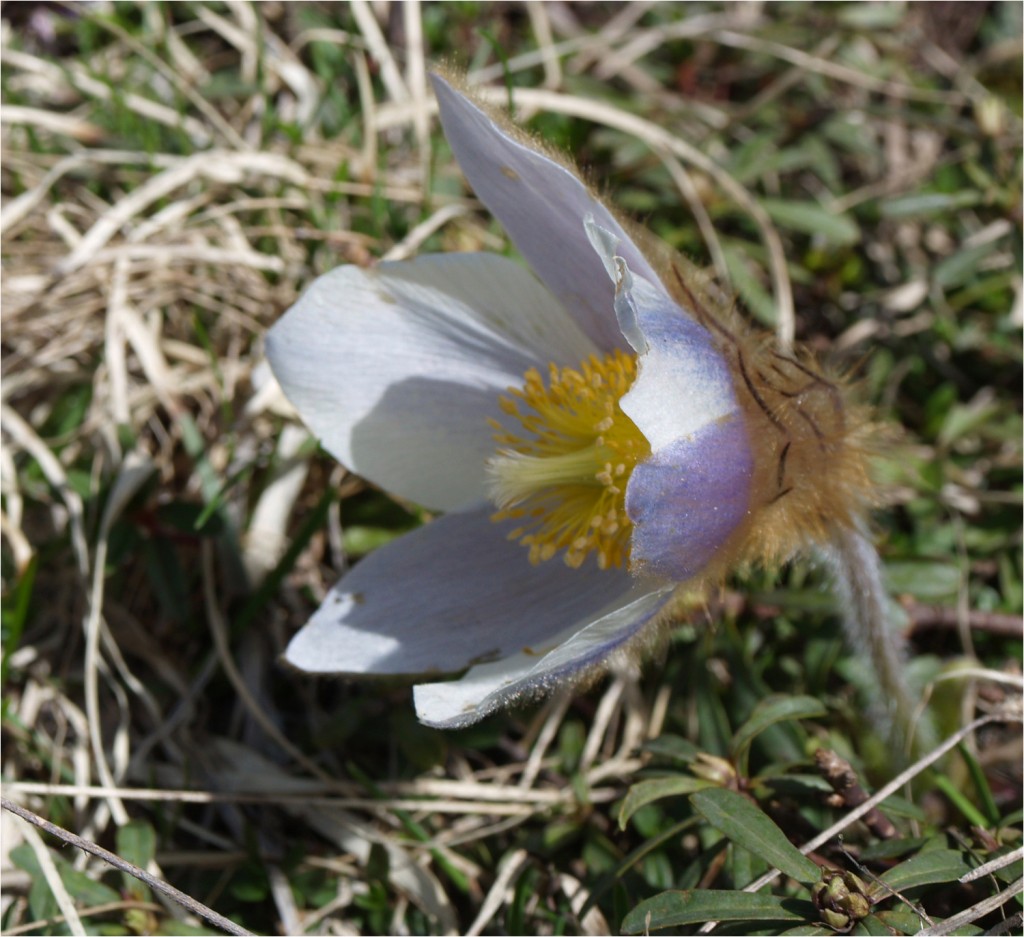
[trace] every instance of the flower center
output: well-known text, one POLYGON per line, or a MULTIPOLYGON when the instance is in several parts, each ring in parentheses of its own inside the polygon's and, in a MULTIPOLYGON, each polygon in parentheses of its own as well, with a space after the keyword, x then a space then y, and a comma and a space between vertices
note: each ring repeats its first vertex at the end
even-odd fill
POLYGON ((650 444, 618 404, 636 377, 636 358, 617 350, 601 358, 593 356, 577 369, 548 364, 547 383, 535 367, 525 373, 523 388, 509 388, 509 396, 500 397, 501 410, 521 423, 522 435, 510 433, 496 421, 491 421, 499 448, 488 464, 491 496, 499 509, 491 520, 521 519, 523 523, 508 535, 529 548, 529 559, 534 564, 548 560, 563 549, 568 566, 578 568, 592 551, 601 569, 628 563, 631 523, 625 511, 625 488, 635 463, 649 456, 650 444))

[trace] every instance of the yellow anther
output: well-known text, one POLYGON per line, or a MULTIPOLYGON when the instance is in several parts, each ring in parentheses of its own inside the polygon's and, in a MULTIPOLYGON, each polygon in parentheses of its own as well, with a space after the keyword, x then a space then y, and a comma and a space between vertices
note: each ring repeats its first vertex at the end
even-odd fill
POLYGON ((491 495, 498 509, 492 519, 525 518, 524 523, 508 535, 526 546, 531 563, 544 562, 563 550, 566 564, 577 569, 592 552, 600 569, 628 562, 631 525, 625 511, 624 494, 628 477, 636 463, 651 454, 647 440, 618 404, 636 378, 636 359, 618 350, 602 358, 592 357, 575 369, 548 364, 546 384, 537 368, 527 370, 522 387, 510 389, 499 401, 500 410, 520 423, 522 434, 496 427, 495 439, 499 449, 488 465, 491 495))

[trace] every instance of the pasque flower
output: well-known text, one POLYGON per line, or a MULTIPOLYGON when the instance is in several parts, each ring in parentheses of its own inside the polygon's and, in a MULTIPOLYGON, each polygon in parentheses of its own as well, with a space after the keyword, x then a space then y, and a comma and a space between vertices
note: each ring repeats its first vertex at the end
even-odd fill
POLYGON ((499 220, 531 269, 495 254, 457 252, 362 268, 346 265, 319 278, 267 335, 267 354, 276 377, 308 426, 346 467, 391 493, 441 515, 355 564, 287 648, 286 660, 304 671, 350 675, 401 674, 428 680, 415 688, 417 714, 428 724, 448 727, 471 723, 503 704, 579 677, 657 631, 678 585, 711 581, 737 560, 786 555, 805 540, 828 540, 830 529, 857 526, 866 480, 859 422, 837 387, 806 361, 781 353, 765 338, 753 336, 678 263, 648 254, 572 171, 485 112, 441 78, 434 78, 442 124, 455 156, 478 197, 499 220))

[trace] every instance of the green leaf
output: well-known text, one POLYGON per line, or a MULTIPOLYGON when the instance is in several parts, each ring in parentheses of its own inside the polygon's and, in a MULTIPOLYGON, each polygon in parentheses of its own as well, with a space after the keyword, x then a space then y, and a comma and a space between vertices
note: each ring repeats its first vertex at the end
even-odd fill
POLYGON ((979 204, 982 200, 982 194, 973 190, 966 190, 961 192, 951 193, 930 192, 914 193, 906 196, 891 198, 882 201, 879 207, 880 214, 887 218, 900 218, 932 215, 950 211, 957 211, 979 204))
MULTIPOLYGON (((923 926, 922 918, 909 908, 901 907, 874 913, 870 917, 880 922, 888 929, 887 933, 910 935, 916 934, 923 926)), ((968 933, 966 931, 958 930, 958 934, 968 933)))
POLYGON ((933 278, 936 285, 946 290, 964 285, 975 279, 981 269, 982 262, 990 255, 1000 249, 1001 245, 998 241, 991 241, 962 249, 952 254, 936 264, 933 269, 933 278))
POLYGON ((989 784, 985 771, 971 752, 961 743, 957 749, 966 764, 972 780, 980 802, 980 806, 987 822, 983 825, 987 828, 993 828, 999 825, 1000 817, 1000 812, 989 784))
MULTIPOLYGON (((874 914, 871 914, 860 920, 852 929, 851 933, 858 936, 863 935, 866 937, 891 937, 892 931, 883 921, 874 914)), ((907 933, 916 933, 918 928, 907 933)))
POLYGON ((816 919, 815 909, 810 902, 753 893, 716 890, 693 890, 689 891, 667 891, 641 903, 626 916, 620 927, 622 933, 633 934, 673 927, 678 927, 704 923, 709 921, 808 921, 816 919))
POLYGON ((155 514, 160 523, 182 533, 216 537, 226 531, 223 517, 217 514, 218 502, 211 502, 206 505, 179 500, 175 500, 158 506, 155 514))
POLYGON ((697 823, 697 818, 690 817, 685 820, 663 828, 656 834, 642 840, 639 846, 625 857, 609 872, 603 875, 591 891, 590 895, 579 914, 580 918, 584 917, 588 911, 607 890, 613 886, 631 869, 652 853, 661 849, 664 844, 677 838, 697 823))
POLYGON ((362 556, 382 547, 395 539, 403 533, 403 531, 358 525, 345 528, 343 536, 343 547, 347 555, 355 557, 362 556))
POLYGON ((857 242, 860 237, 860 230, 857 224, 848 216, 836 213, 816 203, 807 201, 795 201, 765 198, 761 200, 761 204, 772 219, 781 227, 808 234, 821 236, 838 245, 849 245, 857 242))
POLYGON ((987 818, 975 805, 966 793, 946 775, 937 775, 934 780, 934 784, 937 790, 941 791, 949 799, 971 824, 985 829, 989 824, 987 818))
POLYGON ((734 760, 739 764, 744 761, 751 745, 756 736, 768 728, 781 722, 810 718, 819 718, 827 714, 827 709, 818 699, 807 696, 791 696, 775 695, 766 698, 758 703, 751 715, 738 729, 734 735, 731 747, 734 760))
MULTIPOLYGON (((61 880, 70 896, 84 907, 90 907, 119 901, 121 896, 113 889, 100 882, 94 880, 85 873, 74 869, 69 862, 51 849, 50 853, 61 880)), ((29 874, 33 878, 45 881, 35 853, 26 843, 11 850, 11 858, 15 865, 29 874)))
POLYGON ((734 843, 748 850, 793 879, 805 883, 815 883, 820 877, 819 867, 797 850, 773 821, 748 799, 737 792, 721 788, 699 791, 690 797, 694 808, 734 843))
MULTIPOLYGON (((152 827, 144 821, 131 821, 118 829, 116 837, 116 852, 125 860, 145 870, 154 857, 156 850, 156 834, 152 827)), ((129 873, 122 873, 123 889, 139 901, 152 900, 149 887, 129 873)))
POLYGON ((684 765, 693 761, 698 755, 700 750, 693 742, 679 736, 667 733, 648 742, 643 746, 644 750, 662 760, 684 765))
POLYGON ((765 862, 745 848, 727 848, 724 868, 734 886, 737 890, 742 889, 769 870, 765 862))
POLYGON ((922 600, 935 601, 956 596, 961 584, 962 573, 955 563, 923 559, 921 560, 890 561, 885 564, 884 574, 888 589, 894 594, 908 594, 922 600))
POLYGON ((140 545, 133 544, 135 555, 143 560, 152 590, 159 603, 161 613, 168 621, 178 624, 188 620, 191 609, 189 602, 190 594, 185 571, 180 558, 180 554, 171 540, 162 538, 144 539, 140 545))
POLYGON ((774 327, 777 320, 777 313, 774 297, 763 283, 768 277, 751 256, 750 252, 752 248, 746 241, 722 239, 722 248, 731 284, 739 295, 750 312, 765 326, 774 327))
POLYGON ((892 889, 900 891, 917 886, 955 881, 972 869, 965 861, 963 854, 955 850, 943 849, 931 849, 918 854, 885 872, 879 879, 892 889))
POLYGON ((941 447, 946 448, 962 438, 976 433, 987 424, 1000 416, 1000 407, 998 401, 979 394, 976 399, 967 404, 954 404, 946 414, 936 440, 941 447))
POLYGON ((629 820, 637 810, 644 806, 664 798, 691 794, 715 785, 710 781, 686 775, 675 775, 675 776, 655 778, 638 782, 632 785, 620 808, 619 819, 620 830, 625 828, 629 820))
POLYGON ((908 838, 884 840, 864 846, 861 851, 859 857, 862 863, 872 862, 884 859, 895 859, 918 851, 926 844, 931 841, 926 837, 908 838))

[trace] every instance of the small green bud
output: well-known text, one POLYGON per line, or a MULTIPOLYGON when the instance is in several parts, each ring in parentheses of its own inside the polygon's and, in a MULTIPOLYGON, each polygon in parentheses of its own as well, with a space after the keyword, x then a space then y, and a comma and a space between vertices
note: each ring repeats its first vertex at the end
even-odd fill
POLYGON ((863 919, 870 913, 871 907, 870 900, 864 895, 854 892, 849 895, 846 901, 846 906, 850 916, 857 920, 863 919))
POLYGON ((846 931, 870 913, 871 905, 867 885, 855 874, 841 871, 823 870, 821 880, 812 887, 812 899, 819 912, 822 922, 836 931, 846 931))
POLYGON ((846 931, 853 923, 849 917, 839 912, 826 909, 820 910, 820 915, 822 922, 831 928, 837 931, 846 931))
POLYGON ((697 777, 711 781, 721 787, 736 789, 736 770, 731 763, 725 759, 701 751, 690 766, 690 771, 697 777))

